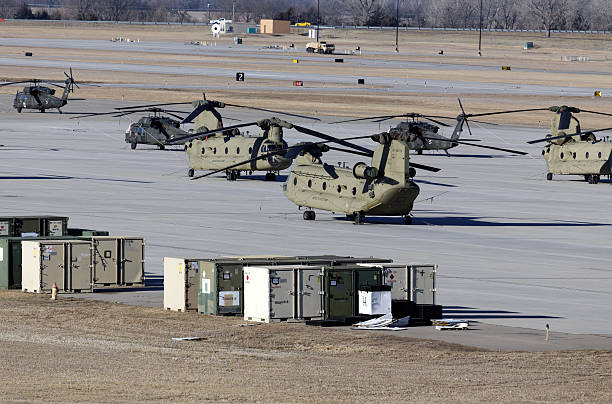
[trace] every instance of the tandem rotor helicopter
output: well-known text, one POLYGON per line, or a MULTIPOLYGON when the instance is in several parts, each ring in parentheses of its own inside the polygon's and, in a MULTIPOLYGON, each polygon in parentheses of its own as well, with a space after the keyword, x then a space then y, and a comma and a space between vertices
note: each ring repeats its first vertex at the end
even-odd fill
POLYGON ((56 84, 59 82, 40 80, 36 79, 21 81, 9 82, 0 84, 0 87, 5 86, 23 83, 31 83, 33 85, 25 86, 22 91, 17 91, 13 102, 13 106, 19 114, 24 109, 32 109, 39 110, 42 114, 48 109, 53 109, 57 108, 58 112, 62 113, 60 108, 66 105, 68 101, 69 93, 74 91, 74 86, 80 88, 73 78, 72 71, 70 67, 70 76, 64 71, 65 78, 64 85, 56 84), (41 85, 38 83, 44 83, 64 89, 60 97, 55 96, 56 90, 46 86, 41 85))
MULTIPOLYGON (((417 169, 436 172, 441 169, 417 163, 410 163, 409 149, 405 136, 387 132, 342 139, 274 118, 216 129, 208 132, 195 134, 173 141, 188 142, 187 150, 193 149, 193 156, 210 153, 211 147, 197 138, 224 132, 234 128, 257 125, 269 133, 265 141, 243 153, 244 159, 236 162, 239 152, 227 158, 229 145, 223 150, 219 149, 219 159, 211 159, 221 166, 216 170, 190 179, 194 180, 225 171, 228 176, 237 171, 249 171, 255 169, 289 167, 294 159, 296 163, 283 187, 285 196, 300 208, 305 207, 304 220, 315 220, 316 216, 314 209, 345 213, 348 219, 360 224, 366 216, 402 216, 406 225, 412 223, 410 214, 414 201, 419 193, 419 187, 413 180, 417 169), (373 158, 370 164, 360 162, 354 165, 352 169, 326 164, 321 159, 323 152, 334 150, 373 158), (295 130, 324 140, 317 142, 303 142, 289 147, 281 138, 283 128, 295 130), (374 152, 348 141, 369 138, 380 144, 374 152), (234 162, 221 167, 223 162, 234 162), (329 145, 331 142, 345 148, 329 145)), ((458 143, 523 155, 527 153, 513 150, 462 142, 457 140, 458 143)), ((223 140, 229 144, 231 138, 223 140)))

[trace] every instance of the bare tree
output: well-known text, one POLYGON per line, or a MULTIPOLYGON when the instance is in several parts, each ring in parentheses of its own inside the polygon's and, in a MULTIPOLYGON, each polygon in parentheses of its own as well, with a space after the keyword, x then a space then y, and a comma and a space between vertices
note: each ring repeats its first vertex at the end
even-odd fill
POLYGON ((551 37, 551 30, 564 25, 564 15, 567 5, 566 0, 530 0, 530 5, 531 9, 541 25, 543 26, 547 33, 547 37, 551 37))
POLYGON ((368 21, 371 17, 378 9, 377 0, 347 0, 347 5, 351 11, 356 24, 362 25, 366 25, 368 21))

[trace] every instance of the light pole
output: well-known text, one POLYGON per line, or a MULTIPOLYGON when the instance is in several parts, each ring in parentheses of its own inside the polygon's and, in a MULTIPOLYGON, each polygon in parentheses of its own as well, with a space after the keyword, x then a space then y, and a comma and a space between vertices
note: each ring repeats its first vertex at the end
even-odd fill
POLYGON ((478 56, 482 56, 481 48, 482 30, 482 8, 483 2, 484 1, 480 0, 480 8, 479 27, 479 35, 478 52, 478 56))
POLYGON ((235 17, 235 0, 233 0, 232 3, 232 23, 236 24, 235 17))
POLYGON ((399 51, 398 44, 398 40, 399 20, 399 0, 397 0, 396 3, 396 29, 395 48, 395 52, 398 53, 399 51))
POLYGON ((207 3, 208 15, 208 19, 210 23, 210 3, 207 3))
POLYGON ((319 10, 320 12, 319 5, 319 0, 317 0, 317 20, 316 37, 316 41, 318 44, 319 40, 319 31, 320 17, 319 10))

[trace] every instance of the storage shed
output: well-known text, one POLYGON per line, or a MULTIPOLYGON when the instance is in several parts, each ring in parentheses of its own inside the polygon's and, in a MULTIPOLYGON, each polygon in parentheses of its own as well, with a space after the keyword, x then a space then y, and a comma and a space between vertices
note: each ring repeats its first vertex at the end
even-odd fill
POLYGON ((260 33, 268 34, 290 33, 290 21, 286 20, 260 19, 260 33))

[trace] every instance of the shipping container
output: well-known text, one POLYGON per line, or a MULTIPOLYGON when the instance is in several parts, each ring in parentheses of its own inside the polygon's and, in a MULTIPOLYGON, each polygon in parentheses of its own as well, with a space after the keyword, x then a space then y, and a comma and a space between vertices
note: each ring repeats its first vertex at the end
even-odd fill
POLYGON ((315 266, 281 266, 257 267, 244 267, 244 319, 250 321, 267 322, 294 319, 301 320, 319 318, 322 314, 321 284, 322 268, 315 266))
POLYGON ((92 275, 93 271, 92 254, 92 246, 90 241, 82 240, 41 240, 39 241, 22 241, 22 290, 30 292, 51 292, 54 283, 57 287, 59 292, 93 292, 92 275))
POLYGON ((197 310, 198 308, 199 262, 176 258, 164 257, 164 308, 168 310, 180 311, 197 310))
POLYGON ((186 263, 195 267, 199 270, 198 295, 198 312, 216 315, 228 314, 243 315, 243 267, 248 266, 293 265, 339 265, 361 263, 390 263, 392 260, 369 257, 362 258, 356 257, 329 255, 319 256, 263 256, 241 257, 228 257, 208 259, 185 259, 186 263))
POLYGON ((99 288, 106 287, 129 286, 127 287, 140 286, 144 286, 145 282, 145 238, 116 236, 97 236, 91 238, 93 246, 94 286, 99 288))
POLYGON ((63 236, 67 235, 68 217, 54 216, 23 216, 21 217, 6 217, 0 218, 0 237, 42 236, 63 236))
POLYGON ((403 264, 376 264, 366 263, 362 266, 369 267, 376 266, 382 270, 384 279, 384 283, 392 287, 392 300, 404 300, 411 301, 417 304, 428 304, 435 305, 436 291, 436 279, 437 265, 431 264, 411 264, 407 265, 403 264))
POLYGON ((378 267, 350 266, 329 267, 325 268, 323 302, 323 319, 330 321, 336 321, 349 322, 359 317, 359 311, 358 292, 362 287, 371 286, 378 286, 383 284, 382 270, 378 267))

